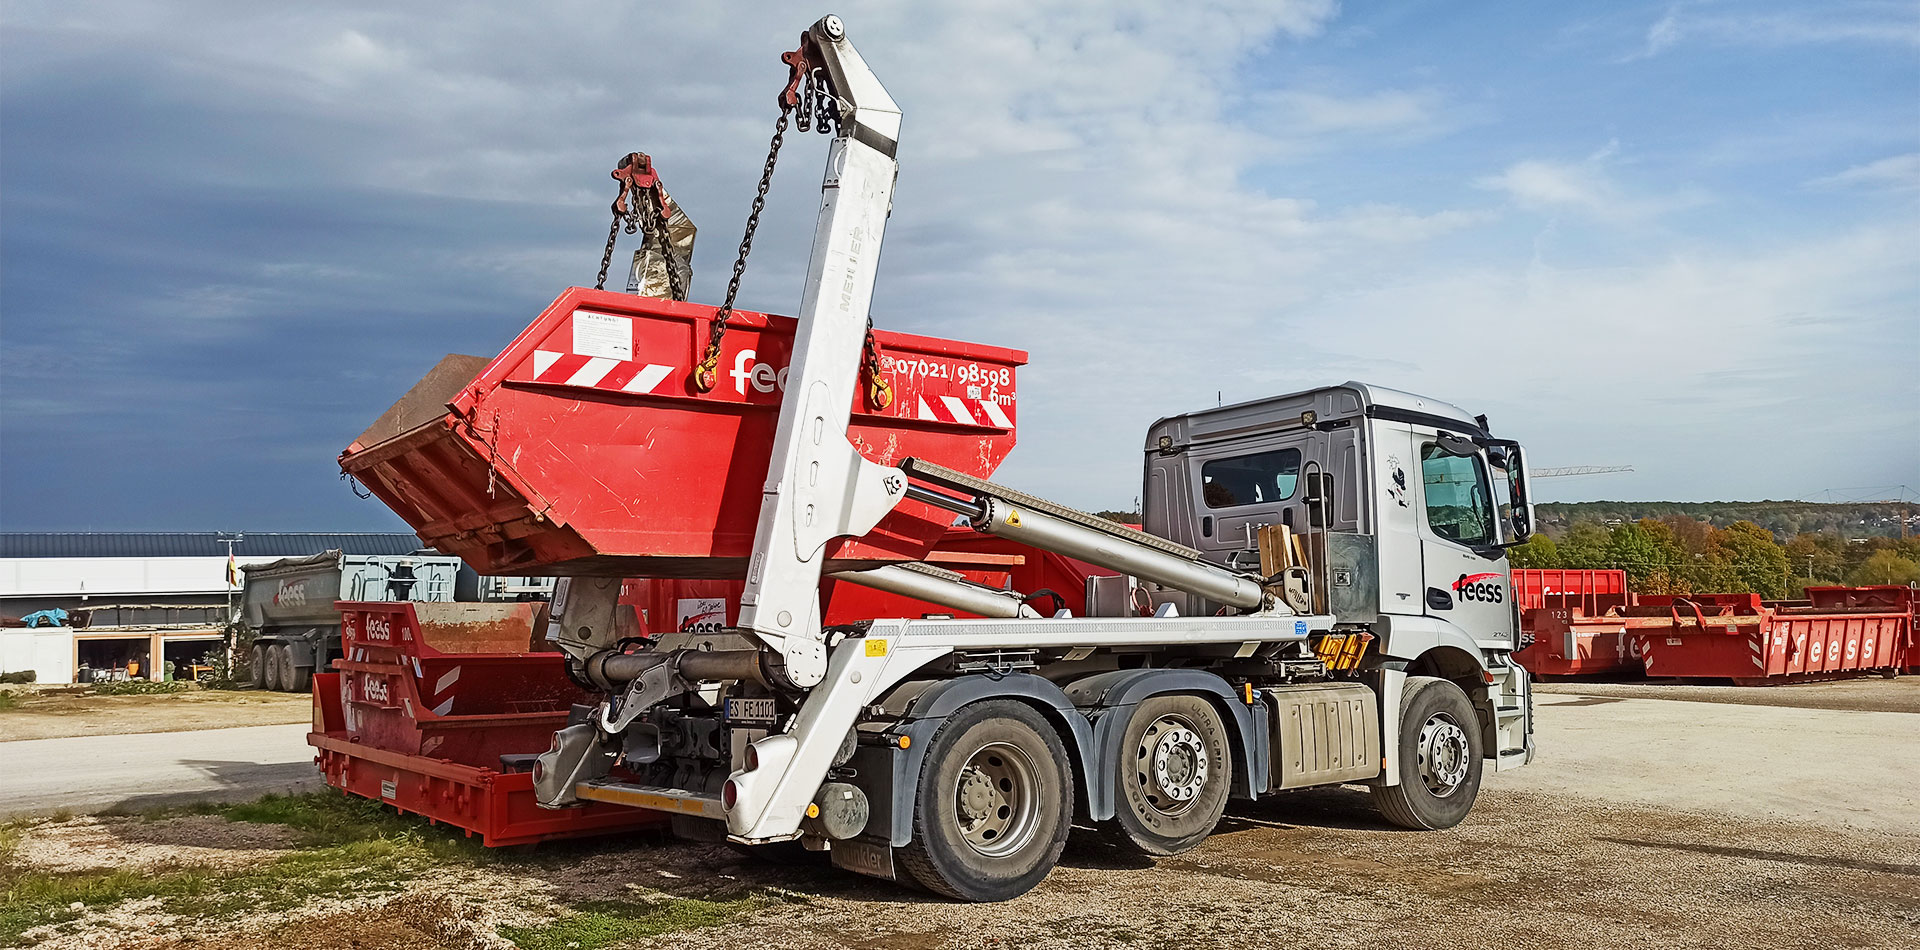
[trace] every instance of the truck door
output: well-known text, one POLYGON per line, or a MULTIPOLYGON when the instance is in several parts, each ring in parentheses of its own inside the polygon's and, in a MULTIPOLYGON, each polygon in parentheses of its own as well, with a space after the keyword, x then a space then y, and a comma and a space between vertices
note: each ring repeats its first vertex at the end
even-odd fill
POLYGON ((1199 514, 1200 534, 1193 545, 1215 563, 1227 564, 1237 557, 1250 560, 1255 568, 1258 560, 1249 556, 1255 532, 1260 525, 1290 523, 1299 530, 1306 527, 1304 512, 1300 505, 1299 476, 1308 462, 1324 466, 1319 441, 1303 434, 1287 438, 1250 441, 1197 459, 1197 477, 1193 479, 1194 508, 1199 514))
POLYGON ((1425 585, 1424 602, 1426 614, 1450 621, 1485 646, 1504 648, 1511 644, 1513 631, 1507 565, 1495 521, 1496 515, 1487 467, 1482 454, 1460 455, 1449 452, 1431 437, 1418 437, 1418 474, 1422 511, 1419 529, 1425 585))

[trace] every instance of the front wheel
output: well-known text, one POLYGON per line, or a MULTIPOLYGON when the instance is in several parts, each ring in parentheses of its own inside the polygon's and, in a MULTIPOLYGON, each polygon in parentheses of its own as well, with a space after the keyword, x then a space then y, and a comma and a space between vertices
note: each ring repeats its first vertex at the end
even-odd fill
POLYGON ((913 840, 897 853, 915 880, 931 891, 959 900, 987 902, 1011 899, 1035 887, 1056 865, 1069 833, 1074 796, 1074 778, 1061 737, 1036 710, 1020 702, 999 700, 975 703, 954 714, 934 733, 921 768, 913 814, 913 840))
POLYGON ((1436 830, 1454 827, 1467 816, 1476 798, 1482 775, 1483 748, 1474 707, 1458 685, 1435 677, 1407 677, 1404 687, 1399 720, 1399 785, 1373 787, 1372 794, 1377 807, 1392 824, 1419 830, 1436 830))

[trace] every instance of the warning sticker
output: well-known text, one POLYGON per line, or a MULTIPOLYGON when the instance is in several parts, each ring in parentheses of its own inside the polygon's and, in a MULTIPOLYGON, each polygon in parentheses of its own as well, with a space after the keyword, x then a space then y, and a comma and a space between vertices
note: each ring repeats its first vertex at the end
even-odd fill
POLYGON ((633 356, 633 331, 631 318, 576 310, 573 316, 573 352, 577 355, 631 362, 633 356))

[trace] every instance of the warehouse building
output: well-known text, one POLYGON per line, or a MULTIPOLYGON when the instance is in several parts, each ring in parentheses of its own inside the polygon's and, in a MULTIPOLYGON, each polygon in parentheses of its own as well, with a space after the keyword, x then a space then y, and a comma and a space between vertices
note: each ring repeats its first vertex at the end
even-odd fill
POLYGON ((204 656, 221 648, 240 574, 249 565, 337 550, 350 554, 398 555, 420 550, 422 542, 412 533, 245 533, 197 532, 133 533, 63 532, 59 533, 0 533, 0 674, 33 670, 38 683, 66 683, 104 678, 163 678, 171 665, 184 678, 204 656), (37 626, 21 625, 30 616, 37 626))

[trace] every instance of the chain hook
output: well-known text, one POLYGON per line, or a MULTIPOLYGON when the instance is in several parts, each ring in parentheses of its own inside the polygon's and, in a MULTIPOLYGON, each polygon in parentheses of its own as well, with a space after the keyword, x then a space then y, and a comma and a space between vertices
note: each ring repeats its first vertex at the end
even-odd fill
POLYGON ((875 409, 884 410, 892 406, 893 396, 891 384, 883 375, 872 318, 869 314, 863 345, 862 367, 867 379, 867 399, 875 409))

